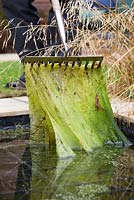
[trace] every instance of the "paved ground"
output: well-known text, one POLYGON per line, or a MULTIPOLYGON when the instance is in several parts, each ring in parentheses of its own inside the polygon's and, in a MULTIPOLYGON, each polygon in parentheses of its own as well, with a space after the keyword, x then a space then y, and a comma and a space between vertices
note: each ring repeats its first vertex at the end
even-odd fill
MULTIPOLYGON (((21 97, 7 98, 4 98, 0 99, 0 117, 12 116, 25 115, 29 114, 29 111, 28 98, 25 96, 21 97)), ((114 114, 118 116, 118 115, 121 116, 126 117, 132 121, 134 122, 134 102, 128 102, 122 101, 116 98, 116 99, 111 100, 111 103, 114 114)))
POLYGON ((29 114, 29 111, 28 98, 25 96, 21 97, 7 98, 1 98, 0 101, 0 117, 4 117, 13 116, 25 115, 29 114))
POLYGON ((15 53, 8 53, 4 54, 0 54, 0 62, 5 61, 19 61, 19 58, 17 54, 15 53))
POLYGON ((117 116, 123 116, 129 119, 134 123, 134 102, 130 102, 122 101, 118 98, 115 98, 111 100, 111 104, 113 111, 116 117, 117 116))

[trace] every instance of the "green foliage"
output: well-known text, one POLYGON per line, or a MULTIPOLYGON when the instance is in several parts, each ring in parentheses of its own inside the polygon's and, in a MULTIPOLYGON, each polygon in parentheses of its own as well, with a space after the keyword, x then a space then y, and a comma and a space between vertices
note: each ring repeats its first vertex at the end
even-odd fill
MULTIPOLYGON (((21 62, 14 61, 16 62, 12 62, 8 61, 10 62, 0 62, 0 92, 2 97, 7 96, 17 95, 16 91, 11 89, 5 88, 5 86, 8 82, 15 81, 19 78, 22 74, 24 70, 23 65, 19 63, 21 62)), ((20 93, 19 91, 18 94, 20 93)))

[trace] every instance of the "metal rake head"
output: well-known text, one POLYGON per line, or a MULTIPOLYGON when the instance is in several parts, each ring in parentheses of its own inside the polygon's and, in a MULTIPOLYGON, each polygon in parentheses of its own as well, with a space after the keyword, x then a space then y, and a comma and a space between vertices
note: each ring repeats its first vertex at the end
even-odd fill
POLYGON ((44 65, 51 64, 53 67, 55 63, 56 65, 56 63, 60 65, 60 66, 64 64, 64 65, 69 66, 67 65, 72 64, 73 67, 76 63, 79 67, 84 65, 85 69, 91 68, 89 69, 98 68, 102 65, 101 64, 103 59, 103 56, 87 56, 85 57, 81 56, 77 57, 79 56, 61 57, 55 57, 51 56, 47 57, 31 56, 29 56, 24 59, 24 64, 29 63, 32 65, 35 64, 35 63, 40 65, 41 63, 46 64, 44 65))

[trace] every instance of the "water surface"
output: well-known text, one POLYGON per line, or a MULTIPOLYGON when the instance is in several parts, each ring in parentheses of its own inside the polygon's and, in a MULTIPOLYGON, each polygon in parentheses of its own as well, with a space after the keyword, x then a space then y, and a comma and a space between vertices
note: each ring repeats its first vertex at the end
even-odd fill
POLYGON ((0 200, 45 200, 49 199, 56 200, 123 200, 134 200, 134 150, 131 148, 121 148, 105 146, 106 147, 94 149, 92 153, 87 154, 83 152, 77 152, 77 156, 73 158, 63 159, 58 159, 54 150, 48 148, 42 144, 37 144, 31 145, 27 139, 22 139, 18 138, 7 142, 6 140, 2 141, 0 145, 0 200))

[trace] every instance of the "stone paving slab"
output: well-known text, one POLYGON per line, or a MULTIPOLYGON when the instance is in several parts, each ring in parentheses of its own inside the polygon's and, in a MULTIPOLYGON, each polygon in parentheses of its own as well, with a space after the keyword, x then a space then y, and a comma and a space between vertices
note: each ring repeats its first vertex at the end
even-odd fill
POLYGON ((4 98, 0 99, 0 117, 7 117, 12 116, 25 115, 29 114, 29 109, 28 98, 25 96, 21 97, 7 98, 4 98))
POLYGON ((19 61, 20 60, 18 54, 14 53, 7 53, 3 54, 4 53, 0 54, 0 62, 11 61, 19 61))
POLYGON ((124 117, 124 119, 128 119, 129 121, 134 123, 134 102, 129 102, 122 100, 120 100, 119 98, 115 98, 111 100, 111 104, 113 111, 114 115, 118 117, 117 118, 119 117, 117 116, 124 117))
MULTIPOLYGON (((26 96, 24 96, 22 97, 4 98, 0 99, 0 117, 7 117, 12 116, 25 115, 29 114, 29 110, 28 97, 26 96)), ((118 98, 116 98, 111 100, 111 105, 115 116, 119 116, 127 118, 132 122, 134 122, 134 102, 128 102, 122 101, 118 98)))

